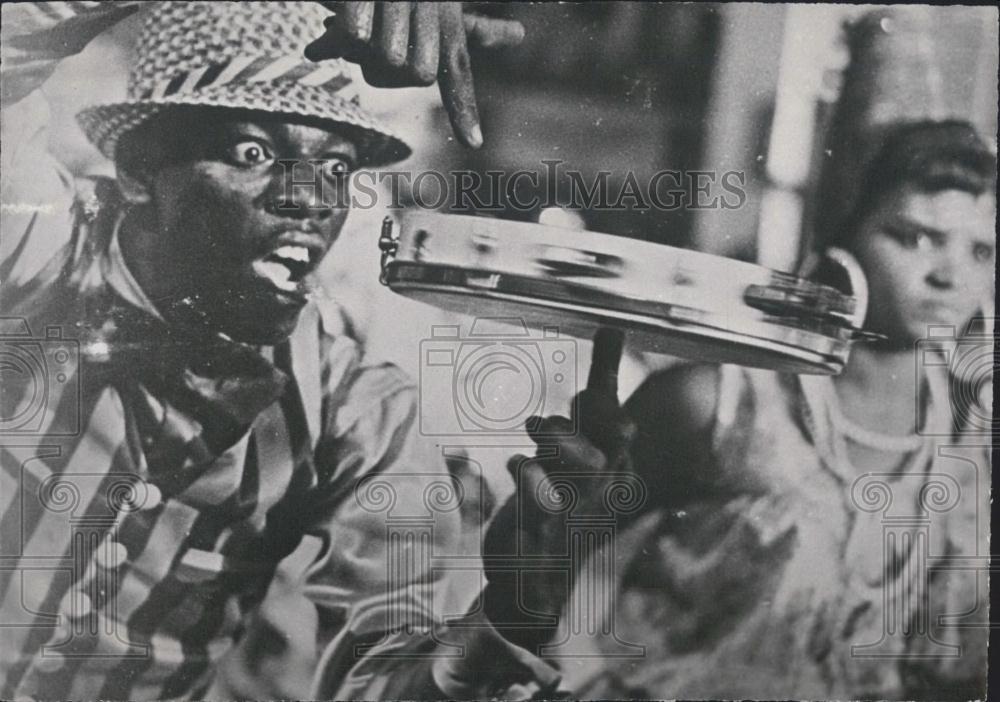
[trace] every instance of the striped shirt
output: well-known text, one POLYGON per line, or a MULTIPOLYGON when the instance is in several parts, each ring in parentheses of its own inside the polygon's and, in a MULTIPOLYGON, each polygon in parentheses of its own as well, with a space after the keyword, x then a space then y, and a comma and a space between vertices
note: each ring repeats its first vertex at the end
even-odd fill
POLYGON ((370 699, 553 696, 560 677, 554 668, 503 638, 479 610, 465 611, 474 596, 466 579, 445 577, 447 561, 467 572, 480 569, 476 533, 459 534, 484 524, 447 471, 441 448, 424 442, 415 426, 414 386, 395 366, 368 362, 343 331, 338 310, 328 304, 307 307, 287 344, 257 350, 220 339, 181 338, 161 320, 122 260, 115 233, 124 211, 111 181, 77 183, 45 147, 47 107, 34 88, 93 37, 138 9, 138 2, 4 3, 2 193, 0 251, 0 347, 5 381, 0 397, 0 698, 38 699, 303 698, 370 699), (455 616, 463 620, 456 628, 442 624, 455 616))
MULTIPOLYGON (((45 205, 3 212, 5 345, 27 372, 5 386, 0 487, 0 697, 44 699, 161 699, 207 695, 231 697, 366 696, 371 684, 393 697, 392 676, 408 681, 426 661, 367 660, 358 641, 377 651, 433 647, 429 632, 445 610, 445 592, 425 555, 432 549, 455 554, 459 532, 457 512, 434 509, 427 496, 452 486, 439 449, 424 442, 415 429, 415 388, 393 365, 366 363, 354 341, 338 333, 336 310, 307 306, 292 338, 277 347, 258 350, 216 339, 198 351, 191 367, 159 360, 172 338, 125 267, 115 241, 121 211, 112 182, 98 182, 89 195, 77 194, 71 205, 52 192, 12 196, 18 184, 4 190, 4 202, 45 205), (320 666, 321 658, 341 660, 340 667, 320 666), (44 253, 56 250, 56 257, 43 265, 44 253), (410 519, 396 530, 394 517, 410 519)), ((15 163, 3 173, 29 173, 32 167, 15 163)), ((66 177, 32 181, 68 185, 66 177)))

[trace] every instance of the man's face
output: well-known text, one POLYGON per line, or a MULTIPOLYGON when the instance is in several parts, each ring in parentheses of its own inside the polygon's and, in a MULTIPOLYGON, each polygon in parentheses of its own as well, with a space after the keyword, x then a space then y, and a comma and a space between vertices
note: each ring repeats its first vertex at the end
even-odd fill
POLYGON ((254 344, 274 344, 290 335, 306 302, 307 280, 338 236, 348 213, 347 180, 357 160, 356 146, 345 137, 316 127, 268 120, 239 121, 211 114, 183 126, 187 134, 171 134, 159 146, 177 153, 160 153, 155 170, 145 178, 151 199, 151 222, 147 227, 165 284, 154 287, 168 290, 169 304, 182 302, 194 308, 212 328, 238 340, 254 344))
POLYGON ((993 294, 995 198, 989 193, 979 196, 960 190, 945 190, 934 193, 925 193, 905 186, 894 193, 865 219, 857 236, 854 251, 867 276, 869 285, 868 328, 886 334, 894 344, 907 345, 926 337, 929 325, 952 325, 961 328, 993 294))

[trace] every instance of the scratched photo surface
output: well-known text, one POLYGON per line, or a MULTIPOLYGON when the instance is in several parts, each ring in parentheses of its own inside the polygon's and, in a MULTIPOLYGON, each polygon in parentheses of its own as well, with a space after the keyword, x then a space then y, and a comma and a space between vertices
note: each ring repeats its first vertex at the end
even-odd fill
POLYGON ((0 700, 533 699, 985 700, 987 696, 995 315, 998 20, 996 7, 623 2, 4 2, 0 78, 0 700))

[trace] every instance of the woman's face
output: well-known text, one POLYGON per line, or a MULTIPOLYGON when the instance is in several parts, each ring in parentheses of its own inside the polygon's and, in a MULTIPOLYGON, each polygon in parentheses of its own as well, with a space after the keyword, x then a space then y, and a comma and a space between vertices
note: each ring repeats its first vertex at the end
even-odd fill
POLYGON ((854 252, 868 278, 869 300, 866 328, 889 336, 889 343, 895 346, 911 346, 917 339, 926 338, 930 325, 953 325, 961 330, 987 299, 993 300, 996 202, 991 192, 978 196, 961 190, 945 190, 929 194, 905 185, 886 198, 862 223, 855 240, 854 252))

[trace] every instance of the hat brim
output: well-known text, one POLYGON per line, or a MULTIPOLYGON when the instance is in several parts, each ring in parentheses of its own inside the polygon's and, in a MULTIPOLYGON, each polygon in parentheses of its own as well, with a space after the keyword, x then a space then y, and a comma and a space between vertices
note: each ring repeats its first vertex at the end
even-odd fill
POLYGON ((177 107, 205 107, 257 112, 303 120, 336 130, 346 130, 358 143, 359 165, 370 167, 384 166, 408 158, 412 152, 407 144, 378 122, 375 117, 355 103, 333 93, 322 86, 261 82, 231 86, 223 85, 186 94, 179 94, 157 99, 128 101, 89 107, 78 113, 77 120, 88 139, 109 159, 113 161, 120 138, 155 115, 177 107))

